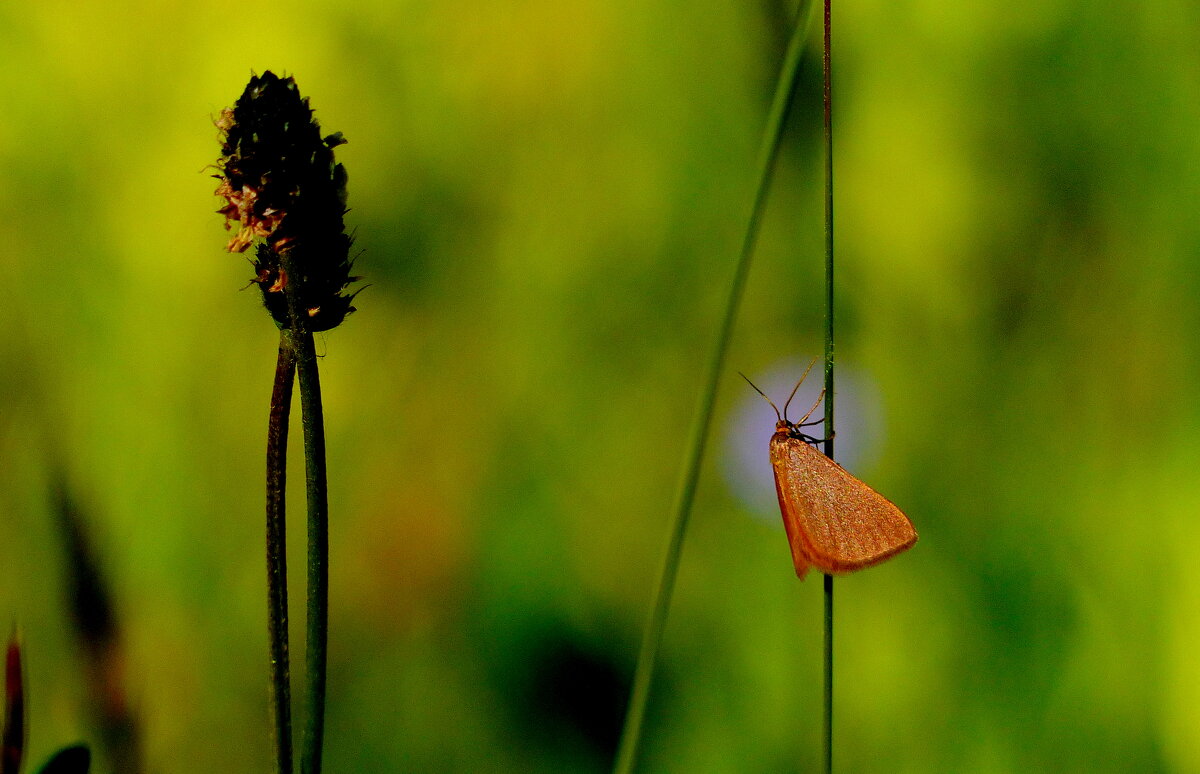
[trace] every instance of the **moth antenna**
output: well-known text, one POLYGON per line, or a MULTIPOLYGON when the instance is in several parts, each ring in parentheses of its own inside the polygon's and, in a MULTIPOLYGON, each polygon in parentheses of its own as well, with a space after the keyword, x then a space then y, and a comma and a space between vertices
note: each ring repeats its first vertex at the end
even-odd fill
POLYGON ((796 384, 784 407, 782 420, 786 420, 787 409, 792 399, 807 376, 817 361, 817 357, 814 357, 796 384))
POLYGON ((826 392, 823 387, 816 401, 807 413, 796 423, 798 426, 804 424, 815 411, 820 404, 824 397, 826 392))
POLYGON ((780 414, 779 410, 771 400, 752 382, 744 374, 739 371, 739 375, 759 394, 768 402, 775 411, 779 420, 782 421, 782 417, 780 414))

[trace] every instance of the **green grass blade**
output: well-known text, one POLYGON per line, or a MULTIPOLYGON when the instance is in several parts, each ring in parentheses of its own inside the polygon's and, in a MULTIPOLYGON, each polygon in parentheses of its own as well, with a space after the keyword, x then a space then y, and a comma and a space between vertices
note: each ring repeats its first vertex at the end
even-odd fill
POLYGON ((778 80, 757 163, 757 185, 739 256, 731 281, 722 321, 708 361, 704 387, 690 432, 686 460, 674 505, 671 531, 649 619, 641 643, 632 692, 614 768, 614 774, 630 774, 636 760, 650 687, 669 608, 719 386, 720 379, 758 236, 767 193, 772 179, 785 119, 793 98, 795 81, 807 37, 810 5, 807 0, 797 16, 778 80))

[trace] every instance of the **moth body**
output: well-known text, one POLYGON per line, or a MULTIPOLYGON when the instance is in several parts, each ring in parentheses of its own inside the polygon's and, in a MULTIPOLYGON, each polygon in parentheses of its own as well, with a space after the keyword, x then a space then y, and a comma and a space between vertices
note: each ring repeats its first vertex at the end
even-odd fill
POLYGON ((828 574, 842 574, 870 567, 910 548, 918 538, 910 521, 897 506, 809 444, 812 439, 802 433, 797 425, 780 418, 770 442, 770 455, 780 507, 797 575, 802 580, 811 567, 828 574))

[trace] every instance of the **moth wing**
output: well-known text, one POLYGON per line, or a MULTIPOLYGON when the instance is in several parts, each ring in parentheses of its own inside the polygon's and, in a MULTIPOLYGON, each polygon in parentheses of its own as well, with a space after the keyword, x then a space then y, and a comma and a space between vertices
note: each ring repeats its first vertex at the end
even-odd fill
POLYGON ((780 505, 798 577, 803 578, 810 565, 830 574, 851 572, 877 564, 911 547, 918 538, 910 520, 891 502, 829 458, 799 439, 778 435, 772 438, 770 451, 780 505))
POLYGON ((797 577, 802 580, 806 577, 812 563, 809 559, 812 550, 807 547, 810 542, 805 539, 805 520, 792 504, 796 498, 788 494, 791 490, 791 479, 786 467, 786 461, 780 462, 776 460, 778 441, 771 440, 771 456, 774 469, 775 484, 781 512, 797 577))

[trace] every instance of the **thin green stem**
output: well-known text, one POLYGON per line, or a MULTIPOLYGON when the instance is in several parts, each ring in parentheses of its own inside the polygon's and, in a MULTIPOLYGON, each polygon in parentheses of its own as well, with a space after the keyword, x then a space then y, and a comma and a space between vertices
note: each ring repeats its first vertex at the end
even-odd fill
POLYGON ((293 766, 290 676, 288 638, 288 613, 285 512, 286 458, 289 418, 296 364, 289 338, 284 332, 281 337, 270 407, 267 447, 266 506, 266 550, 271 701, 274 712, 274 734, 277 774, 291 774, 293 766))
POLYGON ((825 432, 824 451, 832 459, 834 444, 834 406, 835 402, 834 375, 834 231, 832 109, 831 68, 831 0, 824 0, 823 103, 824 125, 824 206, 825 266, 825 348, 824 352, 825 400, 825 432))
POLYGON ((833 576, 826 574, 823 578, 824 606, 823 693, 823 760, 822 771, 826 774, 831 774, 832 770, 833 664, 833 629, 834 613, 833 576))
MULTIPOLYGON (((831 0, 824 0, 823 71, 823 100, 825 165, 824 186, 825 220, 825 397, 824 452, 829 458, 834 458, 834 409, 835 401, 834 378, 834 287, 833 155, 831 66, 831 0)), ((824 628, 823 669, 824 681, 823 704, 823 772, 832 774, 833 708, 833 676, 834 593, 832 576, 826 574, 823 579, 824 603, 824 628)))
POLYGON ((786 54, 781 67, 759 154, 756 175, 757 184, 738 260, 734 270, 720 328, 708 361, 704 386, 689 435, 688 450, 675 501, 669 538, 654 599, 641 643, 632 692, 614 767, 614 774, 630 774, 636 761, 650 688, 672 595, 718 390, 720 378, 755 247, 767 193, 771 183, 786 116, 794 95, 794 86, 806 39, 809 4, 806 0, 796 18, 786 54))
POLYGON ((312 333, 304 332, 294 336, 298 365, 306 466, 308 561, 306 692, 307 711, 301 753, 301 774, 320 774, 324 728, 328 626, 328 511, 327 476, 323 414, 319 376, 312 333))
POLYGON ((322 763, 327 664, 328 618, 328 511, 327 474, 323 411, 318 367, 312 332, 306 326, 311 312, 302 306, 298 289, 306 279, 302 269, 293 263, 294 255, 288 250, 281 253, 281 275, 294 278, 286 284, 285 289, 290 324, 286 332, 297 365, 304 437, 307 507, 307 595, 305 694, 306 711, 301 750, 301 774, 320 774, 322 763))

